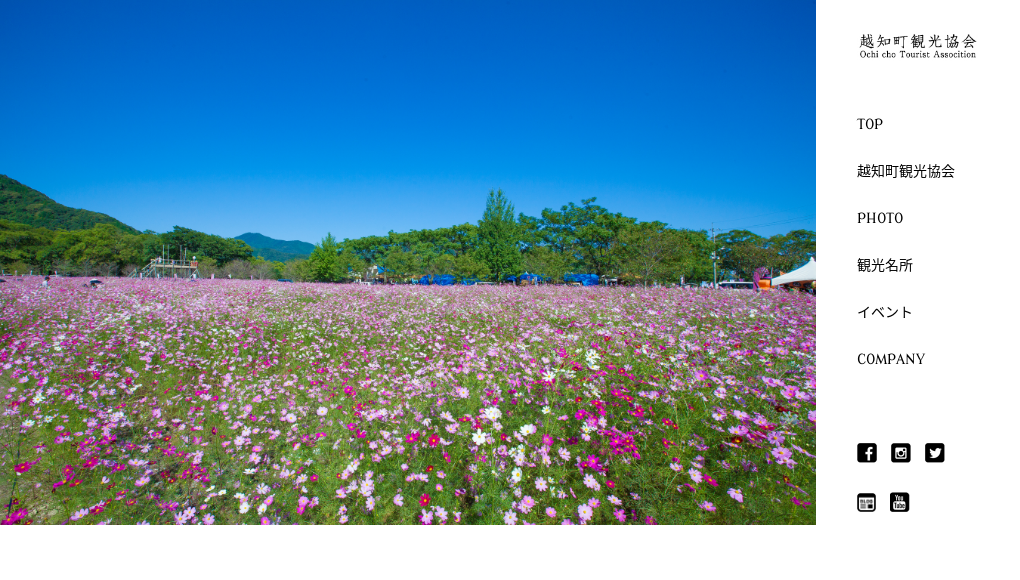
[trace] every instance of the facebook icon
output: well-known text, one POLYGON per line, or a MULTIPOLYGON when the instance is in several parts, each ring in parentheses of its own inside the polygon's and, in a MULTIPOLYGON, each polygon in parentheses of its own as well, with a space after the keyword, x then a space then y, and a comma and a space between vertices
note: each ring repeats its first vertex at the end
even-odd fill
POLYGON ((863 463, 871 463, 877 461, 877 445, 873 443, 859 443, 857 446, 857 461, 863 463))

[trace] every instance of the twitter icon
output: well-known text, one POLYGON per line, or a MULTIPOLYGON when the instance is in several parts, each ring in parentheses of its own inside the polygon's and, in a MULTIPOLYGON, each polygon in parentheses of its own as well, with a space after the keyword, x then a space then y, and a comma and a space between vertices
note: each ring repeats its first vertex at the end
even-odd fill
POLYGON ((930 463, 937 462, 939 463, 944 462, 945 455, 944 444, 940 443, 925 443, 925 461, 930 463))

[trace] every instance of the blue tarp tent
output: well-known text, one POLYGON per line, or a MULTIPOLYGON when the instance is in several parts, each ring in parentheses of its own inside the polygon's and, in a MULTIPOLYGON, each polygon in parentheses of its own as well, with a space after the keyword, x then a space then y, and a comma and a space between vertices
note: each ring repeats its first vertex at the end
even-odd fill
POLYGON ((520 276, 520 280, 530 282, 535 283, 547 280, 543 277, 535 274, 525 273, 520 276))
POLYGON ((422 277, 418 283, 425 285, 436 285, 445 286, 454 285, 454 276, 450 275, 429 276, 427 275, 422 277))
POLYGON ((568 283, 579 283, 584 286, 597 286, 599 282, 598 276, 594 274, 569 274, 564 276, 564 281, 568 283))

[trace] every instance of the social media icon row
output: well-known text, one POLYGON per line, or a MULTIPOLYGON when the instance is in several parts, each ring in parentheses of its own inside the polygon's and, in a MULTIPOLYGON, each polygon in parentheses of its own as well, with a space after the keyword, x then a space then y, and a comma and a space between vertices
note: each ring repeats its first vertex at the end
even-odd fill
MULTIPOLYGON (((857 446, 857 461, 863 463, 873 463, 878 461, 878 448, 876 444, 872 443, 859 443, 857 446)), ((911 447, 909 443, 895 443, 891 445, 891 461, 894 463, 906 463, 911 461, 911 447)), ((945 445, 942 443, 925 443, 925 461, 931 463, 940 462, 944 462, 945 456, 945 445)))
MULTIPOLYGON (((895 492, 890 494, 890 511, 895 512, 905 512, 909 511, 909 493, 901 492, 895 492)), ((858 511, 865 512, 873 512, 877 510, 876 494, 872 493, 859 493, 857 497, 858 503, 858 511)))

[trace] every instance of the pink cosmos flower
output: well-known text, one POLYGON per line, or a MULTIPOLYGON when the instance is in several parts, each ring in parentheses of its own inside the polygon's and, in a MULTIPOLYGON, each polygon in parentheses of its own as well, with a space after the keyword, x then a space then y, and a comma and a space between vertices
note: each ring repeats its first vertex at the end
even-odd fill
POLYGON ((535 506, 535 502, 533 498, 529 495, 525 495, 520 502, 521 510, 524 513, 529 513, 531 509, 535 506))
POLYGON ((792 458, 792 453, 790 450, 783 447, 776 447, 771 450, 771 453, 777 460, 781 461, 786 460, 792 458))
POLYGON ((27 472, 36 462, 23 462, 25 463, 15 464, 15 472, 19 474, 27 472))
POLYGON ((593 512, 592 507, 586 504, 582 504, 577 509, 579 517, 582 522, 586 522, 592 518, 593 512))

